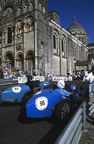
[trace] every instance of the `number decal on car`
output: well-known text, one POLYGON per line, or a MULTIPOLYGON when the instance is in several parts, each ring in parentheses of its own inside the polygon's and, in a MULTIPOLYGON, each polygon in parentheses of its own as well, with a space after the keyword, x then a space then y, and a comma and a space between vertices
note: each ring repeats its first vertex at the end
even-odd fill
POLYGON ((21 87, 13 87, 12 90, 14 93, 20 93, 21 91, 21 87))
POLYGON ((35 102, 36 108, 39 110, 45 110, 47 108, 48 104, 48 99, 47 98, 42 96, 42 97, 37 98, 35 102))

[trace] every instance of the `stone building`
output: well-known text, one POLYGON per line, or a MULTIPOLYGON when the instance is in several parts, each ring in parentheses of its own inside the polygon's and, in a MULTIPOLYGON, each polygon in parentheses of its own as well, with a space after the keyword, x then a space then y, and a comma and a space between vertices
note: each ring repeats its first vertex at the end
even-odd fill
POLYGON ((59 18, 60 20, 58 13, 55 11, 48 12, 48 0, 0 0, 0 60, 1 66, 9 65, 10 64, 11 66, 21 70, 31 71, 35 70, 39 72, 42 75, 47 75, 47 73, 52 73, 56 75, 66 75, 66 74, 68 70, 71 74, 74 70, 75 72, 75 67, 78 61, 79 62, 87 61, 88 56, 87 53, 88 49, 87 45, 88 41, 88 37, 86 32, 82 26, 76 22, 75 18, 73 22, 66 31, 61 25, 60 27, 59 18))
POLYGON ((94 65, 94 43, 90 43, 86 46, 88 46, 88 67, 90 71, 92 65, 94 65))

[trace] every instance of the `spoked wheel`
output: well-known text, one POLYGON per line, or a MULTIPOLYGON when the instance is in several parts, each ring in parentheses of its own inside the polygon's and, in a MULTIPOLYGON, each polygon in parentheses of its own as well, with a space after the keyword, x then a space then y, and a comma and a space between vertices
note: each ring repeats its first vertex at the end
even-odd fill
POLYGON ((63 121, 67 120, 68 116, 69 118, 70 109, 70 105, 68 101, 67 100, 63 100, 59 102, 56 106, 54 112, 55 116, 58 122, 59 121, 63 121))
POLYGON ((25 105, 29 99, 30 99, 32 95, 31 92, 27 92, 24 96, 22 100, 22 105, 25 105))

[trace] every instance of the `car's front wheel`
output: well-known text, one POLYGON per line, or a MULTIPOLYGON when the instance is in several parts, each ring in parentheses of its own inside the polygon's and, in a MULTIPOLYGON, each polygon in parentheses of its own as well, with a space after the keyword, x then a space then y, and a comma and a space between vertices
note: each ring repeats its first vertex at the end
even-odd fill
POLYGON ((70 105, 68 101, 67 100, 63 100, 59 102, 56 106, 54 110, 54 113, 57 121, 66 121, 69 116, 70 110, 70 105))
POLYGON ((26 92, 26 93, 22 99, 22 105, 25 105, 28 101, 32 95, 31 92, 26 92))

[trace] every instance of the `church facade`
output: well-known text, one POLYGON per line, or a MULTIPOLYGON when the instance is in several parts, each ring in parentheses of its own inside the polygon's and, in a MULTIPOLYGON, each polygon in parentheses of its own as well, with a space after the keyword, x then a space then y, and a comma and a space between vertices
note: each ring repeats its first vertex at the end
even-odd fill
MULTIPOLYGON (((0 0, 0 62, 1 66, 5 66, 9 64, 10 64, 12 68, 16 68, 20 70, 31 71, 37 71, 41 75, 47 76, 48 73, 53 73, 53 74, 61 76, 62 75, 66 75, 68 71, 71 73, 75 71, 75 67, 78 62, 80 62, 87 61, 88 57, 88 46, 87 48, 88 41, 88 37, 86 32, 82 26, 76 22, 76 19, 74 18, 73 22, 66 31, 62 26, 60 26, 59 20, 60 20, 59 16, 56 11, 54 11, 48 12, 48 0, 0 0)), ((84 69, 88 69, 85 66, 84 69)))

